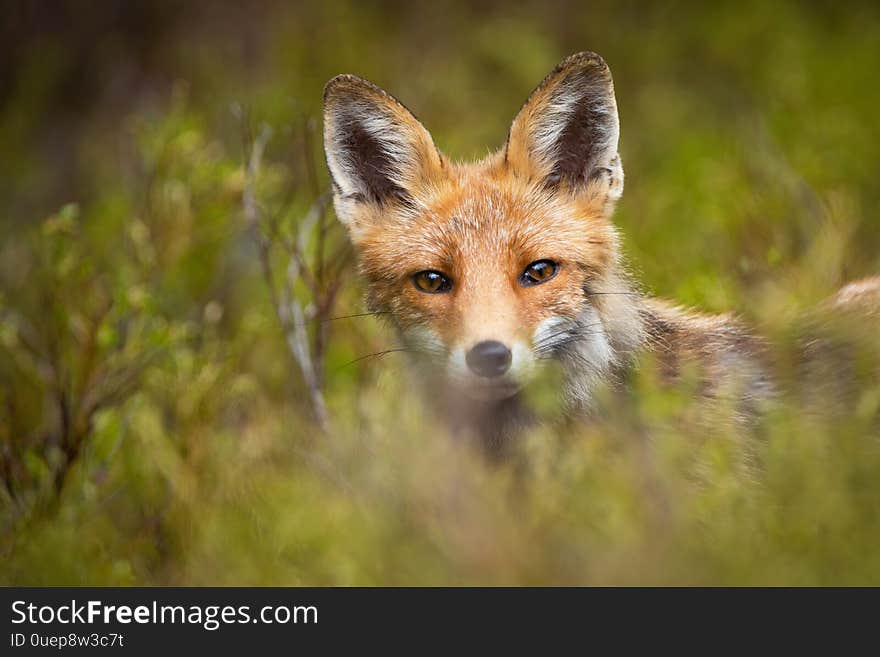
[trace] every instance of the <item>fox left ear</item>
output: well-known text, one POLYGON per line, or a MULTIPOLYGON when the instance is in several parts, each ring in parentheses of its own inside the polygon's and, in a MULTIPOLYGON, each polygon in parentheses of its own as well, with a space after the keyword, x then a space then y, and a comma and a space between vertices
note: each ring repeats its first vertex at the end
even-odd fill
POLYGON ((407 108, 380 88, 367 81, 352 75, 340 75, 329 81, 324 90, 324 143, 326 159, 333 181, 334 201, 338 218, 351 229, 356 229, 356 218, 364 207, 383 209, 394 206, 413 206, 420 189, 438 176, 443 168, 442 158, 429 133, 407 108))
POLYGON ((602 58, 595 53, 583 52, 569 57, 559 64, 531 94, 512 123, 505 152, 505 162, 519 174, 544 181, 549 186, 565 185, 573 191, 595 181, 607 186, 607 200, 614 201, 622 194, 623 172, 618 151, 619 122, 611 72, 602 58))

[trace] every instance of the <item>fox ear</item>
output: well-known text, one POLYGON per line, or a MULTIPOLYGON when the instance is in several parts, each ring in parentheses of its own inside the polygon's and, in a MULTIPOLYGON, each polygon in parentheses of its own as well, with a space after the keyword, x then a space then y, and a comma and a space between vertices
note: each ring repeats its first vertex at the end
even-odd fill
POLYGON ((618 153, 619 123, 611 73, 601 56, 590 52, 583 52, 568 57, 553 70, 531 94, 512 123, 506 148, 506 162, 517 172, 531 178, 544 179, 548 185, 566 184, 573 190, 593 180, 602 179, 608 186, 608 196, 615 201, 622 191, 623 172, 618 153))
POLYGON ((351 75, 341 75, 329 80, 324 91, 324 146, 327 163, 332 177, 337 214, 343 223, 350 224, 359 205, 411 204, 420 186, 434 178, 442 167, 442 159, 429 133, 401 103, 372 83, 351 75))

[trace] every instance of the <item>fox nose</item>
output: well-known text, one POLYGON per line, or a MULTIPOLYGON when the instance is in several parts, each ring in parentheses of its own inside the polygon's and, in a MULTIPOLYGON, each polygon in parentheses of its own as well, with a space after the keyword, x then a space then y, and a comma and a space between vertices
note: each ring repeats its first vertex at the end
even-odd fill
POLYGON ((502 375, 509 369, 512 358, 511 352, 503 343, 493 340, 479 342, 466 353, 466 362, 470 369, 479 376, 490 378, 502 375))

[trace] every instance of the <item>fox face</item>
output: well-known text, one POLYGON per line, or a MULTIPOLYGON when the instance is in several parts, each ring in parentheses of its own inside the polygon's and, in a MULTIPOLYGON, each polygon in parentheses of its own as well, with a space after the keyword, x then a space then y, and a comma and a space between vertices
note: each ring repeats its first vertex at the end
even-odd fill
POLYGON ((407 350, 454 388, 475 399, 498 400, 514 395, 551 359, 571 366, 570 387, 583 387, 604 376, 638 340, 636 312, 625 300, 629 287, 620 263, 618 236, 609 218, 623 188, 623 173, 618 152, 618 119, 611 75, 606 63, 594 53, 580 53, 565 60, 533 91, 511 125, 507 141, 499 151, 478 162, 461 164, 452 162, 437 149, 429 133, 402 104, 371 83, 350 75, 333 78, 325 88, 324 131, 325 151, 332 178, 336 213, 349 231, 367 287, 367 306, 391 319, 407 350))

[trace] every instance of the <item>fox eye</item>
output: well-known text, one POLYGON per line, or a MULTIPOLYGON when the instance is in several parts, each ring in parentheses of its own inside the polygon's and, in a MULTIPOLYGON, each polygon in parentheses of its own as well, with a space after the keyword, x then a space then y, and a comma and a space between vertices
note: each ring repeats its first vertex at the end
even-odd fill
POLYGON ((549 280, 555 276, 559 268, 557 263, 551 260, 543 259, 534 262, 528 265, 520 277, 520 284, 523 286, 531 286, 540 284, 549 280))
POLYGON ((448 292, 451 288, 451 281, 443 274, 434 270, 427 270, 416 273, 412 278, 415 286, 419 291, 432 294, 448 292))

